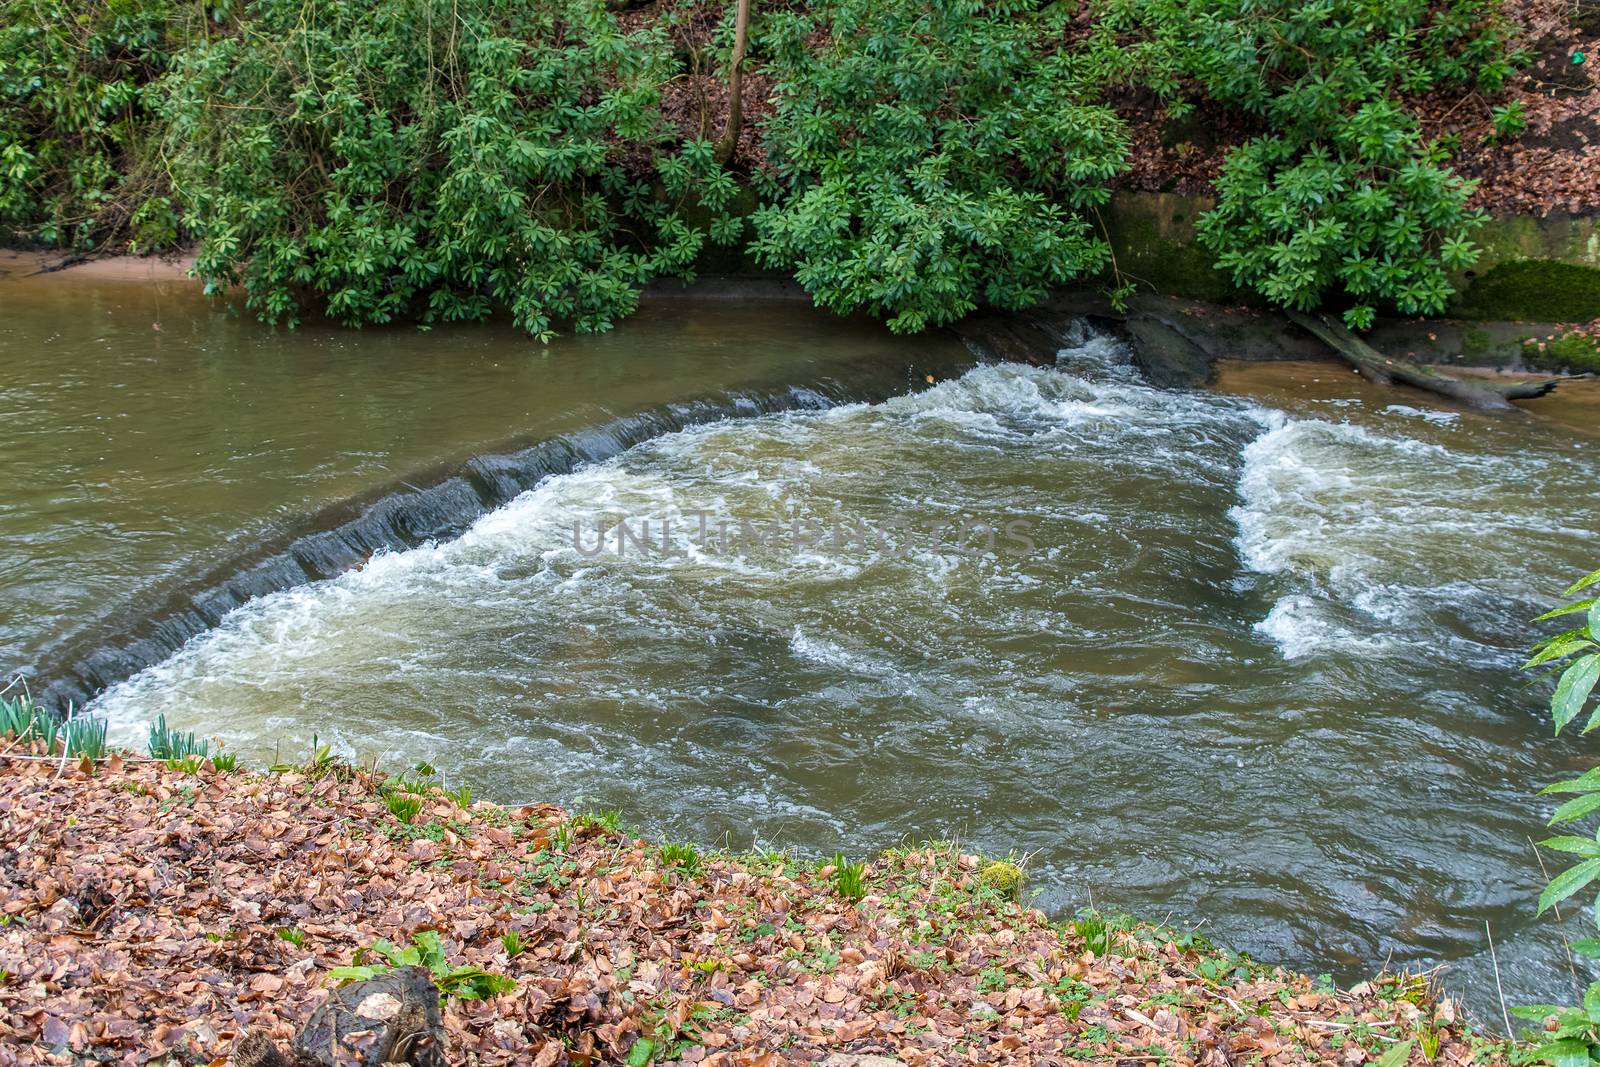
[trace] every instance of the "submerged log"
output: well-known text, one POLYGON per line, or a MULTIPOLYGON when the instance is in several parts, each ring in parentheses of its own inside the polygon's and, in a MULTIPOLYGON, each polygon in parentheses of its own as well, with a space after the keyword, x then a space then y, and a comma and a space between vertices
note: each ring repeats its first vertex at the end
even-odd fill
POLYGON ((1537 398, 1552 392, 1558 383, 1555 379, 1533 382, 1506 382, 1474 381, 1452 377, 1427 366, 1379 352, 1342 325, 1322 316, 1289 309, 1285 313, 1292 321, 1317 337, 1360 371, 1365 378, 1377 384, 1391 384, 1396 381, 1443 395, 1481 411, 1504 411, 1515 410, 1509 400, 1537 398))

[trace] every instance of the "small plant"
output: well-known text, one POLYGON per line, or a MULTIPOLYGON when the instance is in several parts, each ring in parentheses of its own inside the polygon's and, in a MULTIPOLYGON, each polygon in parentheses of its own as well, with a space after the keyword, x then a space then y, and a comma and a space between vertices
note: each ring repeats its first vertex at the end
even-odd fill
POLYGON ((678 868, 689 874, 697 873, 700 867, 701 857, 693 845, 688 843, 664 842, 657 851, 663 867, 678 868))
POLYGON ((190 756, 206 757, 209 747, 209 742, 197 739, 195 733, 173 730, 168 727, 164 714, 159 714, 155 723, 150 726, 147 747, 151 758, 168 761, 181 760, 190 756))
POLYGON ((526 946, 520 933, 515 930, 507 930, 500 938, 502 946, 509 958, 514 958, 522 953, 526 946))
POLYGON ((1071 923, 1074 933, 1084 941, 1086 949, 1094 953, 1096 957, 1103 957, 1108 953, 1110 945, 1110 928, 1104 917, 1094 912, 1087 912, 1071 923))
POLYGON ((1515 1017, 1542 1025, 1535 1038, 1543 1042, 1519 1058, 1520 1063, 1584 1064, 1592 1062, 1591 1050, 1600 1050, 1600 1024, 1595 1017, 1600 1015, 1600 982, 1590 984, 1584 998, 1586 1008, 1567 1008, 1552 1004, 1538 1004, 1514 1008, 1510 1011, 1515 1017))
POLYGON ((210 757, 210 762, 216 771, 224 773, 231 773, 237 769, 237 754, 218 752, 210 757))
POLYGON ((1428 1022, 1420 1022, 1417 1029, 1417 1038, 1418 1044, 1425 1057, 1431 1062, 1437 1059, 1441 1043, 1441 1037, 1438 1030, 1428 1022))
POLYGON ((68 718, 62 730, 63 745, 68 756, 97 760, 107 755, 107 721, 98 717, 68 718))
MULTIPOLYGON (((1600 596, 1592 595, 1600 585, 1600 571, 1595 571, 1569 586, 1562 595, 1569 602, 1541 616, 1536 621, 1579 615, 1581 624, 1538 642, 1523 669, 1546 668, 1559 677, 1549 705, 1556 733, 1583 714, 1600 679, 1600 596)), ((1522 1062, 1546 1061, 1557 1064, 1590 1063, 1600 1051, 1600 982, 1589 984, 1580 1009, 1544 1004, 1512 1009, 1516 1016, 1544 1024, 1536 1036, 1541 1043, 1523 1057, 1522 1062)), ((1542 846, 1575 856, 1579 861, 1550 880, 1537 901, 1540 915, 1600 879, 1600 829, 1592 835, 1562 834, 1539 842, 1542 846)), ((1546 787, 1544 794, 1574 794, 1551 816, 1551 826, 1577 822, 1600 811, 1600 766, 1574 778, 1546 787)), ((1571 942, 1570 951, 1591 959, 1600 959, 1600 938, 1590 937, 1571 942)), ((1600 708, 1598 704, 1581 728, 1584 734, 1600 726, 1600 708)), ((1600 927, 1600 900, 1597 896, 1592 920, 1600 927)))
POLYGON ((41 741, 47 750, 54 750, 58 742, 67 756, 97 760, 107 754, 107 723, 103 719, 92 716, 74 717, 70 708, 65 717, 36 704, 28 692, 24 691, 11 699, 0 696, 0 736, 11 736, 20 742, 41 741))
MULTIPOLYGON (((1555 664, 1552 670, 1561 672, 1549 707, 1557 734, 1583 711, 1600 679, 1600 597, 1588 596, 1543 614, 1536 622, 1574 614, 1583 616, 1583 624, 1538 642, 1531 657, 1523 666, 1525 670, 1555 664)), ((1542 841, 1543 846, 1578 856, 1581 861, 1554 877, 1539 898, 1538 911, 1542 913, 1600 878, 1600 829, 1591 837, 1564 835, 1542 841)), ((1550 819, 1551 826, 1574 822, 1600 811, 1600 768, 1593 768, 1577 778, 1559 782, 1544 789, 1543 794, 1575 794, 1574 798, 1560 805, 1550 819)), ((1600 570, 1571 585, 1562 596, 1572 598, 1600 584, 1600 570)), ((1585 955, 1600 959, 1600 942, 1590 938, 1571 947, 1585 955)), ((1600 725, 1600 706, 1596 707, 1581 729, 1586 734, 1600 725)), ((1600 909, 1595 919, 1600 924, 1600 909)))
POLYGON ((29 693, 25 691, 12 698, 0 697, 0 734, 11 736, 22 742, 41 741, 52 748, 62 725, 60 718, 53 712, 36 704, 29 693))
POLYGON ((298 948, 304 948, 306 937, 305 933, 297 927, 281 927, 276 930, 276 936, 280 939, 289 943, 298 948))
POLYGON ((437 932, 423 930, 412 936, 412 944, 402 949, 385 939, 357 952, 351 966, 333 968, 329 978, 342 983, 367 980, 398 967, 421 966, 430 971, 442 997, 453 997, 464 1000, 485 999, 512 991, 517 986, 514 979, 470 965, 450 968, 437 932), (369 963, 364 961, 373 956, 381 957, 379 962, 369 963))
POLYGON ((307 775, 313 777, 320 777, 330 772, 338 761, 333 755, 331 745, 321 744, 314 733, 312 743, 312 750, 310 758, 304 769, 307 775))
POLYGON ((1494 108, 1492 112, 1492 120, 1494 131, 1491 140, 1502 141, 1513 140, 1524 132, 1528 126, 1525 108, 1520 100, 1494 108))
POLYGON ((202 757, 195 755, 188 755, 183 757, 167 759, 164 764, 169 770, 192 775, 200 773, 202 765, 202 757))
POLYGON ((453 790, 440 790, 444 795, 453 801, 460 808, 464 810, 471 808, 473 801, 473 792, 469 785, 464 784, 453 790))
POLYGON ((836 853, 832 861, 833 870, 832 879, 836 894, 849 901, 858 901, 866 895, 865 880, 865 864, 861 862, 850 862, 841 853, 836 853))
POLYGON ((584 812, 570 821, 574 828, 579 830, 589 827, 597 827, 613 833, 618 832, 621 825, 622 816, 619 809, 606 809, 597 812, 593 811, 584 812))
POLYGON ((399 792, 393 792, 384 796, 385 804, 392 815, 402 823, 410 825, 422 809, 423 803, 422 798, 414 794, 399 792))

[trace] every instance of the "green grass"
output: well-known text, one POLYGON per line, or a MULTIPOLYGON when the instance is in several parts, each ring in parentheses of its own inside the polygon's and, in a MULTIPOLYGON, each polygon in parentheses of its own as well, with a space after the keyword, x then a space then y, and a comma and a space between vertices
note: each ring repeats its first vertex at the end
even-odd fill
POLYGON ((163 713, 149 729, 147 749, 152 758, 169 761, 180 760, 190 756, 206 757, 209 747, 209 742, 197 739, 195 733, 173 730, 168 727, 163 713))
POLYGON ((423 802, 421 797, 411 793, 393 792, 384 796, 385 803, 389 811, 402 823, 410 825, 421 811, 423 802))
POLYGON ((36 703, 30 695, 25 691, 9 698, 0 697, 0 736, 8 736, 20 742, 42 742, 47 751, 54 752, 59 745, 67 757, 97 760, 107 755, 107 724, 104 719, 92 716, 72 716, 71 709, 65 717, 36 703))
POLYGON ((861 862, 851 862, 840 853, 834 856, 832 862, 834 869, 832 877, 835 892, 842 898, 851 901, 858 901, 866 895, 865 878, 865 864, 861 862))
POLYGON ((701 865, 701 857, 693 845, 688 843, 665 842, 658 847, 658 855, 664 867, 679 869, 689 874, 697 873, 701 865))

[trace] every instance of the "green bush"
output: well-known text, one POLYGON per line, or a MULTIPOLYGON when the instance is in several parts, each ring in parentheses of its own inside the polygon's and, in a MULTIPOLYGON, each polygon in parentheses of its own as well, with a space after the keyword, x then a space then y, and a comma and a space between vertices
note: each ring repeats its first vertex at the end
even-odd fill
POLYGON ((1443 167, 1443 150, 1420 142, 1415 120, 1388 101, 1377 101, 1342 123, 1327 142, 1299 143, 1282 135, 1258 138, 1231 153, 1217 182, 1218 206, 1198 219, 1199 239, 1218 255, 1217 265, 1276 304, 1310 310, 1337 296, 1354 303, 1343 316, 1352 329, 1371 327, 1379 304, 1391 305, 1406 314, 1442 313, 1454 291, 1446 270, 1470 267, 1479 253, 1468 235, 1487 217, 1465 206, 1472 186, 1443 167))
MULTIPOLYGON (((88 250, 132 231, 135 215, 143 211, 147 224, 153 210, 145 205, 162 198, 166 180, 153 148, 157 139, 152 84, 166 68, 178 18, 169 0, 0 0, 0 237, 88 250)), ((177 232, 143 226, 140 240, 148 249, 171 244, 177 232)))
POLYGON ((713 164, 710 144, 680 142, 662 118, 658 92, 676 65, 659 31, 624 32, 600 0, 327 0, 310 20, 299 0, 257 0, 235 32, 188 48, 169 75, 166 143, 187 225, 200 239, 196 268, 212 288, 242 283, 248 305, 268 321, 295 321, 306 298, 346 324, 480 319, 503 307, 528 332, 547 340, 563 320, 579 331, 601 331, 634 308, 639 288, 657 275, 688 273, 708 234, 688 224, 679 208, 692 198, 712 213, 711 231, 726 239, 738 234, 720 214, 735 193, 734 181, 713 164))
POLYGON ((1125 134, 1111 110, 1090 101, 1093 87, 1059 46, 1070 18, 1064 5, 956 0, 833 0, 806 13, 769 14, 761 36, 780 95, 764 136, 776 191, 755 217, 754 253, 766 265, 791 269, 816 302, 842 314, 865 308, 902 333, 956 320, 983 302, 1008 309, 1040 301, 1049 285, 1100 271, 1108 262, 1108 249, 1082 213, 1108 197, 1107 181, 1125 165, 1125 134))
POLYGON ((1218 105, 1252 116, 1263 134, 1229 153, 1217 184, 1218 206, 1199 220, 1199 237, 1236 281, 1283 305, 1309 310, 1329 301, 1349 305, 1344 318, 1353 328, 1369 327, 1380 304, 1408 313, 1440 313, 1453 292, 1446 271, 1468 267, 1478 256, 1469 234, 1486 216, 1465 206, 1473 186, 1448 169, 1446 148, 1426 141, 1402 98, 1456 85, 1491 92, 1501 88, 1517 57, 1508 50, 1509 29, 1494 0, 1403 0, 1382 5, 1352 0, 1105 0, 1108 18, 1139 27, 1146 41, 1141 57, 1157 57, 1141 79, 1168 95, 1191 83, 1218 105))

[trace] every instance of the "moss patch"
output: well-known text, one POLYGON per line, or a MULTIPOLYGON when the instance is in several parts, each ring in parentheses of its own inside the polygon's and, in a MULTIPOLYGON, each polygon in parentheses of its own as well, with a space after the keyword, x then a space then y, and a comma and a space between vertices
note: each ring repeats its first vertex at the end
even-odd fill
POLYGON ((1462 296, 1460 313, 1469 318, 1557 322, 1586 321, 1600 316, 1600 269, 1544 260, 1519 260, 1498 265, 1474 281, 1462 296))
POLYGON ((1016 864, 1008 861, 985 861, 980 865, 979 879, 982 884, 998 892, 1009 900, 1019 898, 1025 872, 1016 864))
POLYGON ((1121 194, 1099 213, 1118 268, 1125 276, 1160 293, 1221 303, 1262 303, 1259 297, 1238 288, 1226 272, 1216 269, 1214 255, 1198 243, 1194 230, 1194 218, 1207 205, 1173 194, 1121 194))
POLYGON ((1580 373, 1600 373, 1600 347, 1591 337, 1575 332, 1565 335, 1553 341, 1543 342, 1529 341, 1525 343, 1523 353, 1525 362, 1530 366, 1542 369, 1580 373))

